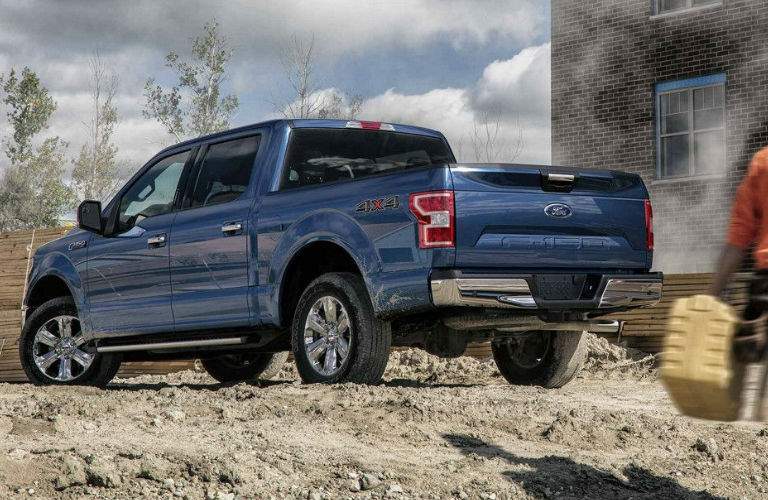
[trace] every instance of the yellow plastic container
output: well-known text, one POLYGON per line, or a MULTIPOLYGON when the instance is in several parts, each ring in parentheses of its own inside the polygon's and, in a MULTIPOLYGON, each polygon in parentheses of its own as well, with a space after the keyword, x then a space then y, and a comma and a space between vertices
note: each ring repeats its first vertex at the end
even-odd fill
POLYGON ((661 369, 661 378, 672 400, 685 415, 712 420, 731 421, 738 419, 742 404, 742 396, 744 381, 744 366, 735 360, 732 353, 732 340, 739 323, 739 317, 732 307, 707 294, 677 300, 670 311, 661 369))

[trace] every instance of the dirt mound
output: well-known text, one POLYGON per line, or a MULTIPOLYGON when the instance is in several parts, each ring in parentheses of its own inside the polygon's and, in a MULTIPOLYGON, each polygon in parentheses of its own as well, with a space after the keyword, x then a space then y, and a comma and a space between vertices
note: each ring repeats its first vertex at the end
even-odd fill
POLYGON ((443 359, 418 349, 409 349, 401 351, 393 352, 390 357, 384 377, 388 380, 401 379, 440 384, 478 384, 499 383, 500 374, 492 360, 482 361, 466 356, 453 359, 443 359))
POLYGON ((586 377, 602 379, 618 379, 653 380, 658 377, 657 362, 657 357, 636 349, 624 347, 610 342, 606 339, 591 333, 587 333, 587 357, 581 377, 586 377))

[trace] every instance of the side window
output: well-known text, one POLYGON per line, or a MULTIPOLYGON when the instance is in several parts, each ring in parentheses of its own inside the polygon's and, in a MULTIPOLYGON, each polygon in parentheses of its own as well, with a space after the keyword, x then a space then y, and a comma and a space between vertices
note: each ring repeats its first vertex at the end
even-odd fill
POLYGON ((183 152, 160 160, 147 170, 130 188, 121 198, 118 213, 118 222, 120 231, 128 230, 145 218, 164 214, 172 211, 175 198, 183 168, 189 156, 189 152, 183 152))
POLYGON ((238 199, 246 189, 249 182, 260 140, 260 136, 252 136, 210 145, 199 170, 191 200, 190 208, 206 206, 229 202, 238 199))

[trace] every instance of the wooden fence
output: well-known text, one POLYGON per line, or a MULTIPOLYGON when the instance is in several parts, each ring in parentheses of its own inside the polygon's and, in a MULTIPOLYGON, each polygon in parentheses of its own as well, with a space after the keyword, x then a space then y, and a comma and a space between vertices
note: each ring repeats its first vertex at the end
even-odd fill
MULTIPOLYGON (((609 341, 651 353, 659 353, 662 349, 666 323, 671 306, 676 299, 693 295, 705 293, 712 280, 713 274, 671 274, 664 277, 663 296, 662 300, 654 307, 637 309, 611 315, 604 318, 617 320, 622 322, 622 331, 617 334, 599 334, 609 341)), ((732 282, 726 294, 726 300, 733 305, 740 311, 746 304, 750 274, 744 273, 736 276, 732 282)), ((472 343, 467 349, 466 354, 472 356, 483 359, 491 357, 490 343, 472 343)))
MULTIPOLYGON (((59 228, 31 231, 20 231, 0 234, 0 381, 22 381, 26 379, 19 363, 18 340, 21 327, 21 303, 30 262, 29 257, 42 245, 65 234, 67 230, 59 228)), ((607 318, 623 321, 623 328, 620 334, 602 335, 612 341, 653 353, 661 351, 665 325, 671 304, 678 298, 705 292, 712 278, 710 274, 665 275, 663 299, 657 306, 615 314, 607 318)), ((145 373, 163 374, 193 367, 191 360, 149 363, 125 363, 119 375, 127 376, 145 373)), ((735 280, 728 292, 728 301, 740 309, 745 305, 749 274, 742 274, 735 280)), ((490 343, 478 343, 469 345, 465 354, 483 359, 491 356, 490 343)))
MULTIPOLYGON (((48 229, 0 233, 0 382, 23 381, 27 380, 19 362, 18 343, 21 328, 21 304, 30 263, 29 258, 39 246, 64 235, 68 228, 48 229)), ((169 362, 143 363, 125 363, 118 376, 131 376, 141 374, 164 374, 193 367, 191 361, 173 361, 169 362)))

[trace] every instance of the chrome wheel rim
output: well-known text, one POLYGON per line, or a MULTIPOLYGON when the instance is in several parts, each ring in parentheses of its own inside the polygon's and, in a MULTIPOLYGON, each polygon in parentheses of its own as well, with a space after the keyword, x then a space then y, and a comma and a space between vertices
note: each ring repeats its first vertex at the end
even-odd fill
POLYGON ((63 382, 71 381, 76 379, 86 372, 93 362, 95 355, 80 348, 86 341, 80 327, 80 323, 77 317, 66 315, 61 315, 53 318, 44 323, 35 335, 33 345, 33 360, 38 369, 47 377, 53 380, 63 382))
POLYGON ((336 298, 332 296, 324 296, 317 300, 311 308, 305 322, 304 332, 305 352, 309 361, 317 372, 326 376, 332 376, 339 372, 344 365, 349 354, 352 332, 349 316, 343 304, 336 298))

